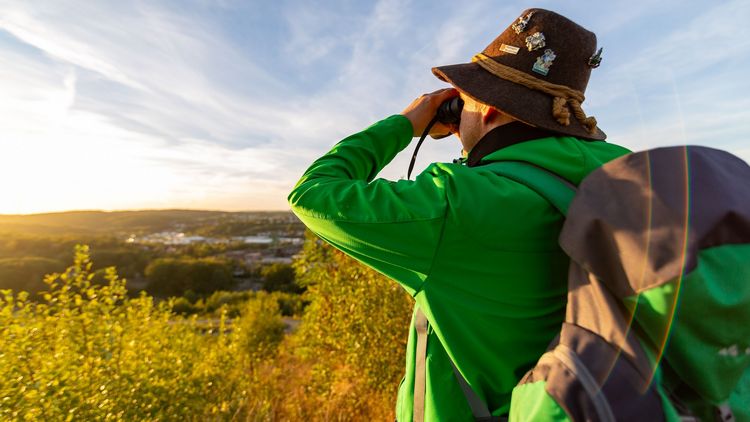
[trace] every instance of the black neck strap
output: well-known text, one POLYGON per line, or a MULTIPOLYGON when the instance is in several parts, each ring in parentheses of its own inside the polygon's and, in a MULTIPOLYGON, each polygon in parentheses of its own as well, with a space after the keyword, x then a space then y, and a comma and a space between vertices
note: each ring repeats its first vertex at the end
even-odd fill
POLYGON ((484 135, 469 153, 467 159, 467 166, 472 167, 480 165, 483 158, 493 152, 512 145, 531 140, 562 135, 550 131, 530 126, 518 121, 516 121, 494 128, 484 135))

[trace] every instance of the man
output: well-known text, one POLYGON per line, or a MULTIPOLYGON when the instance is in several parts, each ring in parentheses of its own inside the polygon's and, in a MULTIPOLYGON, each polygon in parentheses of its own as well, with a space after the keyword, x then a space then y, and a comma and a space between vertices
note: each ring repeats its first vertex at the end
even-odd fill
POLYGON ((475 394, 495 417, 508 414, 512 389, 543 352, 560 329, 566 303, 566 272, 569 261, 556 244, 563 217, 543 198, 525 186, 494 173, 493 163, 510 160, 528 162, 553 172, 575 184, 600 165, 628 151, 602 141, 607 136, 596 127, 596 121, 582 110, 583 95, 592 69, 599 64, 595 35, 557 13, 539 9, 527 10, 470 63, 433 68, 433 74, 455 87, 419 97, 407 109, 341 141, 307 170, 288 198, 293 210, 310 229, 337 248, 397 281, 416 299, 415 312, 407 345, 405 378, 399 390, 396 413, 399 421, 422 420, 474 420, 467 394, 475 394), (461 163, 433 163, 413 181, 374 179, 378 172, 423 131, 441 103, 459 94, 465 102, 458 127, 434 126, 432 135, 454 132, 459 138, 466 154, 461 163), (418 332, 423 314, 430 325, 421 337, 418 332), (466 393, 461 384, 464 379, 470 391, 466 393))

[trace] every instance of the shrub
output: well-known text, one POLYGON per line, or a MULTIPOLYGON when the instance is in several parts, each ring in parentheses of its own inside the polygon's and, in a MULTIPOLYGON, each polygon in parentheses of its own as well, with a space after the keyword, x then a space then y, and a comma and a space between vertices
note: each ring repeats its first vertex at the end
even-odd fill
POLYGON ((108 285, 98 286, 91 283, 93 275, 87 247, 76 247, 74 264, 64 272, 47 276, 45 282, 49 289, 41 303, 32 303, 25 292, 14 295, 6 289, 0 298, 0 420, 182 420, 229 419, 242 405, 246 390, 237 345, 221 328, 216 335, 204 335, 195 328, 195 321, 176 318, 169 310, 168 302, 158 305, 148 296, 128 299, 124 282, 111 267, 107 271, 108 285))
POLYGON ((283 337, 286 326, 282 320, 277 299, 264 292, 259 292, 255 299, 245 302, 242 317, 233 328, 237 330, 239 334, 240 348, 247 353, 253 362, 267 359, 274 356, 283 337))
POLYGON ((260 274, 263 280, 263 289, 270 292, 274 291, 278 291, 296 293, 302 293, 302 290, 299 285, 295 283, 295 270, 290 264, 274 263, 261 267, 260 274))
POLYGON ((227 312, 229 317, 236 317, 240 315, 244 304, 249 300, 255 297, 255 292, 249 291, 234 292, 226 291, 216 291, 209 296, 203 301, 204 305, 202 309, 203 313, 211 314, 223 307, 225 312, 227 312))
POLYGON ((153 261, 146 267, 145 274, 148 281, 147 290, 152 294, 165 297, 174 296, 179 296, 191 289, 196 295, 204 296, 218 290, 229 290, 236 284, 231 272, 231 266, 228 262, 207 258, 203 259, 181 258, 161 258, 153 261))
POLYGON ((23 291, 31 293, 30 299, 36 299, 36 293, 43 290, 47 287, 42 281, 44 274, 62 270, 66 266, 60 261, 42 257, 16 257, 14 258, 4 258, 0 259, 0 289, 10 289, 18 292, 23 291))
POLYGON ((280 292, 275 292, 271 295, 276 298, 280 309, 281 315, 289 317, 297 317, 302 316, 307 305, 307 301, 300 294, 280 292))
POLYGON ((180 297, 174 299, 171 303, 171 311, 177 314, 184 315, 191 315, 200 312, 200 308, 192 303, 184 297, 180 297))
POLYGON ((111 266, 104 271, 105 284, 95 284, 88 247, 76 246, 73 265, 63 272, 44 277, 47 290, 39 303, 30 302, 28 293, 0 292, 0 420, 254 420, 392 420, 398 380, 403 370, 403 357, 412 299, 392 282, 311 237, 295 267, 298 276, 306 285, 305 301, 309 302, 297 331, 285 337, 282 309, 288 306, 296 314, 304 303, 298 296, 285 293, 226 292, 193 302, 183 298, 158 303, 144 293, 136 298, 128 298, 124 281, 111 266), (219 305, 216 316, 182 318, 174 312, 206 308, 208 302, 219 305), (240 310, 236 319, 226 319, 231 305, 240 310))
POLYGON ((299 352, 309 356, 315 360, 329 362, 331 368, 356 368, 358 378, 367 388, 395 395, 395 390, 403 373, 403 363, 409 324, 414 300, 396 283, 373 270, 358 263, 346 255, 315 239, 309 239, 299 259, 295 264, 299 279, 307 288, 305 298, 310 302, 306 309, 296 336, 299 352))
POLYGON ((297 331, 285 339, 274 361, 256 367, 253 373, 256 381, 250 384, 246 412, 259 420, 393 420, 393 412, 399 380, 403 372, 404 353, 413 300, 396 284, 318 240, 310 235, 295 266, 298 279, 308 288, 304 296, 309 302, 297 331))

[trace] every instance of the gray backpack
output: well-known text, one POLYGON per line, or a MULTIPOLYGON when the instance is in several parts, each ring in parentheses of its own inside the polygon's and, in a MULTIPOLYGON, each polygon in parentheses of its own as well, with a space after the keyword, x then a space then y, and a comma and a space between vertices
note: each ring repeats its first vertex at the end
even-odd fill
POLYGON ((567 315, 558 337, 513 391, 509 421, 750 421, 750 166, 729 153, 705 147, 683 146, 656 149, 622 156, 589 174, 577 188, 545 170, 523 162, 495 162, 493 171, 524 184, 546 198, 567 217, 560 238, 560 245, 571 259, 567 315))

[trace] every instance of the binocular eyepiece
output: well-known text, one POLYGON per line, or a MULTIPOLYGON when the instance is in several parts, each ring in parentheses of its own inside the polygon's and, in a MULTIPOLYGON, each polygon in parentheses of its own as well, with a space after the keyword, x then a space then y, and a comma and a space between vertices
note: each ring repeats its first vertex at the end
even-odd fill
POLYGON ((456 96, 442 103, 439 107, 436 114, 439 122, 443 124, 459 124, 462 110, 464 102, 460 97, 456 96))

